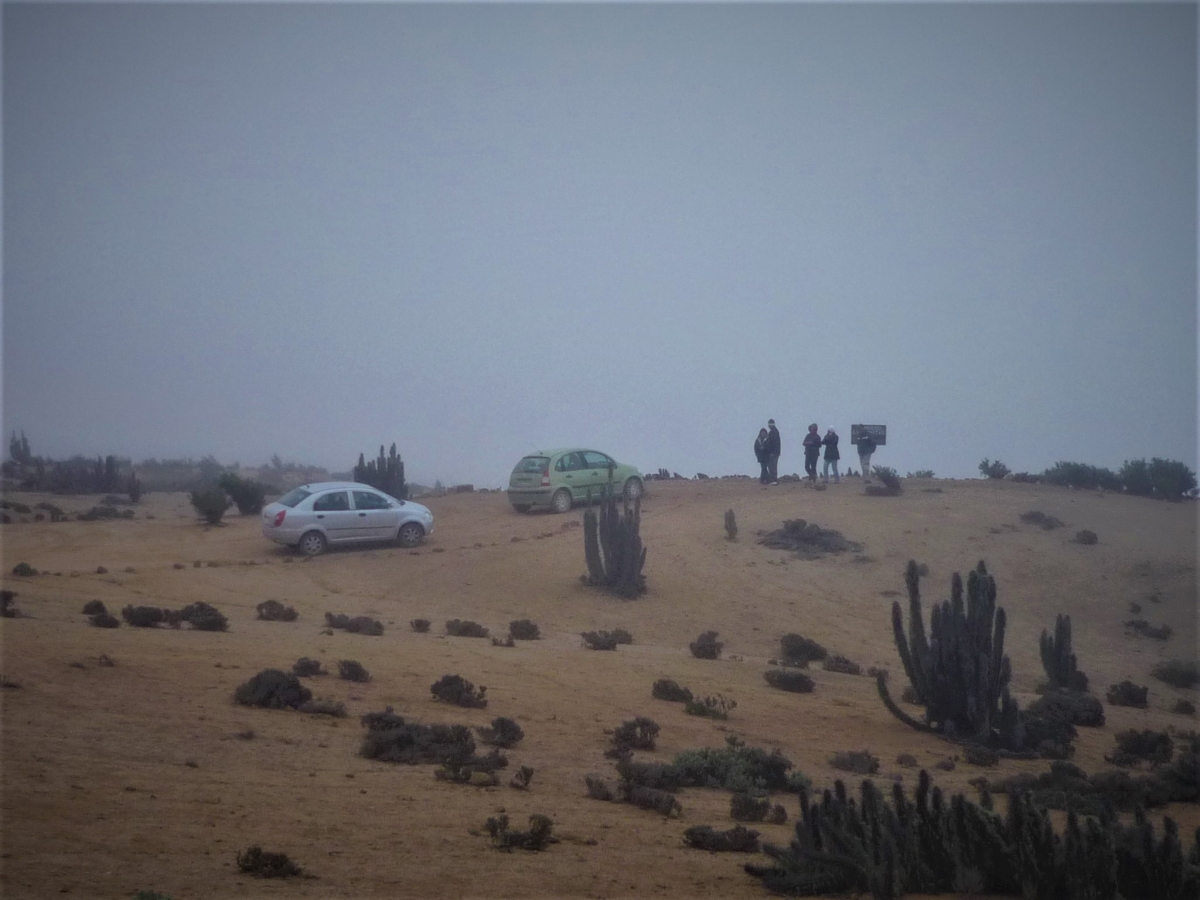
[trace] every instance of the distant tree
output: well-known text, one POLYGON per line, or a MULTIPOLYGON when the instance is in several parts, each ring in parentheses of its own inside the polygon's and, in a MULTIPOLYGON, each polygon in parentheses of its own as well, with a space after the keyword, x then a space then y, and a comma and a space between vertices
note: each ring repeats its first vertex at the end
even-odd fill
POLYGON ((28 441, 23 431, 18 439, 15 429, 10 439, 9 452, 10 458, 17 463, 28 463, 32 461, 32 457, 28 441))
POLYGON ((131 469, 127 485, 127 490, 130 500, 135 504, 140 501, 142 494, 142 490, 140 481, 137 476, 136 472, 131 469))
POLYGON ((1010 474, 1010 470, 1005 464, 998 460, 994 462, 985 457, 979 465, 978 468, 981 474, 990 479, 1002 479, 1010 474))

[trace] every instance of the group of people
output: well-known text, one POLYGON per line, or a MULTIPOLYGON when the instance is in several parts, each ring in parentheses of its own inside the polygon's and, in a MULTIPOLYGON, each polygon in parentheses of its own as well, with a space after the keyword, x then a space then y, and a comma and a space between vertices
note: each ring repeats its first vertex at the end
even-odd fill
MULTIPOLYGON (((824 449, 823 481, 827 483, 832 469, 834 483, 840 483, 839 463, 840 459, 839 436, 833 428, 828 428, 824 436, 820 435, 818 425, 814 423, 809 425, 807 433, 802 443, 805 456, 805 470, 809 481, 815 483, 817 476, 817 464, 824 449)), ((761 468, 760 483, 764 485, 775 485, 779 483, 777 470, 781 447, 781 437, 774 420, 770 419, 766 428, 762 428, 754 444, 754 451, 761 468)), ((876 448, 876 444, 869 434, 861 434, 857 443, 862 475, 865 479, 869 474, 871 457, 876 448)))

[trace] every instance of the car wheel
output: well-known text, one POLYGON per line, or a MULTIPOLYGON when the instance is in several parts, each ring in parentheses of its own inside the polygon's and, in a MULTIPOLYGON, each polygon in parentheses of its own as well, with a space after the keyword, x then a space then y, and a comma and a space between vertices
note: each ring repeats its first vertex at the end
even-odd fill
POLYGON ((326 537, 321 533, 317 531, 310 531, 303 534, 298 543, 299 550, 306 556, 313 556, 321 554, 327 549, 328 543, 326 537))
POLYGON ((643 493, 644 488, 641 480, 635 477, 631 477, 624 483, 624 498, 631 502, 637 500, 643 493))
POLYGON ((417 522, 409 522, 400 527, 398 534, 398 540, 401 545, 407 548, 415 547, 420 544, 424 536, 424 530, 417 522))
POLYGON ((570 511, 573 503, 570 491, 564 488, 557 491, 552 496, 551 503, 552 509, 557 513, 566 513, 570 511))
POLYGON ((531 506, 527 504, 521 504, 517 505, 514 505, 514 509, 519 513, 527 513, 531 510, 531 506))

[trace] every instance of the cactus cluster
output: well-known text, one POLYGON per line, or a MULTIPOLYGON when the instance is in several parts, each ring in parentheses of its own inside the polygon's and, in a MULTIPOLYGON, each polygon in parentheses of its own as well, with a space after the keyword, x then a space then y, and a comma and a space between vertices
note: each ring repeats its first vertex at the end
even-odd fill
POLYGON ((1139 807, 1133 825, 1125 826, 1112 814, 1082 820, 1070 811, 1063 835, 1057 834, 1046 811, 1029 802, 1025 794, 1011 795, 1004 819, 990 811, 990 800, 979 806, 958 793, 947 800, 923 770, 912 801, 899 783, 893 785, 891 803, 870 780, 863 780, 860 799, 849 796, 842 781, 812 804, 806 792, 800 795, 801 816, 789 847, 763 846, 773 865, 746 865, 747 873, 761 878, 768 890, 795 895, 854 892, 869 893, 878 900, 888 900, 908 893, 980 893, 1069 900, 1151 900, 1181 900, 1195 896, 1200 888, 1200 834, 1186 851, 1173 821, 1164 817, 1161 838, 1139 807))
POLYGON ((1088 680, 1086 675, 1078 670, 1076 657, 1072 650, 1072 631, 1070 615, 1059 615, 1056 618, 1054 634, 1051 635, 1044 629, 1040 639, 1040 650, 1041 660, 1047 676, 1049 688, 1085 692, 1088 687, 1088 680))
POLYGON ((996 603, 996 584, 982 560, 967 578, 965 602, 963 581, 958 573, 953 573, 950 599, 934 606, 927 638, 921 604, 918 565, 910 560, 905 574, 910 606, 909 630, 906 634, 900 603, 893 602, 892 621, 897 649, 919 705, 926 707, 924 724, 903 713, 891 700, 883 673, 876 676, 880 695, 890 712, 912 727, 975 743, 1020 750, 1024 741, 1018 706, 1008 692, 1012 666, 1004 652, 1006 614, 996 603))
POLYGON ((599 503, 599 512, 589 509, 584 512, 583 522, 584 546, 588 574, 582 578, 589 585, 605 587, 627 600, 633 598, 646 591, 646 580, 643 571, 647 552, 640 539, 640 498, 623 502, 623 508, 619 512, 614 492, 610 489, 605 492, 599 503))

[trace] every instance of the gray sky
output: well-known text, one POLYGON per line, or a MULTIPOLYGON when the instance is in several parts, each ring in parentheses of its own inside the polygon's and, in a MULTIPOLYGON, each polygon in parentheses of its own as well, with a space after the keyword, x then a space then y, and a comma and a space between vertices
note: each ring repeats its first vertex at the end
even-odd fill
POLYGON ((589 445, 648 470, 757 472, 750 444, 769 416, 783 431, 782 472, 803 470, 798 444, 809 421, 837 428, 848 446, 851 422, 887 423, 890 440, 875 462, 963 478, 986 456, 1032 472, 1064 459, 1117 467, 1125 458, 1163 456, 1197 466, 1197 14, 1196 5, 31 5, 5 2, 3 12, 3 427, 25 429, 37 454, 205 455, 257 465, 272 455, 344 469, 381 443, 397 442, 411 479, 503 484, 518 457, 540 446, 589 445))

